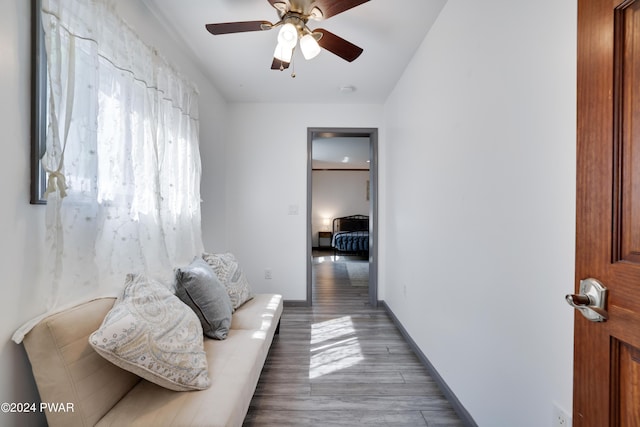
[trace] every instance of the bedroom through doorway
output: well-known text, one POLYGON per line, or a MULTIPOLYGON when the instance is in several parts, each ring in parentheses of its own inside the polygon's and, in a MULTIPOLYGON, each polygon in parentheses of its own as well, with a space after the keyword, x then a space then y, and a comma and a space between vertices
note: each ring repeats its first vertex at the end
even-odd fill
POLYGON ((308 128, 307 245, 307 301, 310 306, 314 303, 313 281, 318 271, 329 271, 326 266, 331 265, 330 270, 343 272, 353 286, 357 286, 372 307, 377 307, 377 129, 367 128, 308 128))

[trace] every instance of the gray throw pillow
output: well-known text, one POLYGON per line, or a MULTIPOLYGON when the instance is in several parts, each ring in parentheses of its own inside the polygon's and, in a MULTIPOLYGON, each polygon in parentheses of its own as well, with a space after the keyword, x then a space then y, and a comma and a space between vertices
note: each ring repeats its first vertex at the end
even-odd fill
POLYGON ((223 340, 227 337, 231 322, 233 307, 225 287, 219 280, 213 270, 203 259, 196 257, 188 267, 176 269, 176 295, 196 313, 202 325, 204 335, 214 339, 223 340))

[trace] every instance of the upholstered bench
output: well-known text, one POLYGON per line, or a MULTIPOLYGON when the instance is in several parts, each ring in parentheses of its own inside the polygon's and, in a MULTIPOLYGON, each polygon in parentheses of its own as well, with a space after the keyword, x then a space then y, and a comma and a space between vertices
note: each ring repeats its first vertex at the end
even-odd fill
POLYGON ((46 412, 48 424, 53 426, 241 426, 245 417, 269 349, 278 327, 283 307, 281 296, 276 294, 256 294, 233 313, 230 330, 225 340, 203 339, 211 385, 207 389, 192 391, 175 391, 159 386, 113 364, 100 355, 89 343, 89 338, 101 325, 103 320, 114 304, 115 298, 96 299, 45 318, 25 336, 24 343, 32 368, 42 402, 64 403, 72 412, 46 412))

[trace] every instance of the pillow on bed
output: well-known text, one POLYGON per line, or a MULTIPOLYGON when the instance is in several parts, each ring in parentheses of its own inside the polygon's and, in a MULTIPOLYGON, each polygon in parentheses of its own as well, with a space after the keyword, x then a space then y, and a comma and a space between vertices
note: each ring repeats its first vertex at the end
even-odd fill
POLYGON ((89 336, 89 343, 101 356, 118 366, 162 387, 177 391, 200 390, 208 388, 211 384, 208 375, 208 367, 203 345, 203 334, 201 325, 195 313, 163 285, 142 275, 129 274, 126 279, 124 291, 107 314, 100 328, 89 336))
POLYGON ((202 257, 212 268, 221 283, 225 286, 233 307, 234 311, 247 301, 254 297, 248 282, 238 263, 233 254, 229 253, 216 253, 218 254, 203 253, 202 257))
POLYGON ((176 269, 176 295, 195 312, 201 323, 205 335, 213 339, 223 340, 227 337, 230 327, 233 308, 225 287, 219 280, 211 267, 201 258, 196 257, 189 266, 176 269))

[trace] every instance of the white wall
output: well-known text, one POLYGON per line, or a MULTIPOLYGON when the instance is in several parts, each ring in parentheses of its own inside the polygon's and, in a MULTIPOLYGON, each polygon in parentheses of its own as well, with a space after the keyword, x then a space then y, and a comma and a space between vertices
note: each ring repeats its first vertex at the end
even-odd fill
MULTIPOLYGON (((4 182, 2 193, 2 207, 0 211, 0 269, 2 273, 0 307, 0 402, 40 402, 23 346, 17 345, 10 340, 13 333, 24 321, 39 314, 30 304, 39 276, 39 267, 43 264, 44 212, 43 207, 29 205, 30 170, 29 166, 30 146, 30 2, 22 0, 0 1, 0 93, 4 94, 0 105, 0 127, 2 131, 2 166, 0 170, 0 182, 4 182)), ((0 412, 0 425, 7 426, 15 425, 26 426, 43 424, 44 417, 36 414, 9 414, 0 412)))
POLYGON ((279 292, 287 300, 306 300, 307 184, 307 127, 349 127, 380 128, 382 121, 382 105, 231 104, 229 116, 229 136, 226 142, 226 197, 228 250, 235 253, 256 292, 279 292), (272 269, 273 280, 264 279, 265 268, 272 269), (296 209, 299 214, 291 215, 296 209), (284 113, 286 120, 281 120, 284 113))
MULTIPOLYGON (((30 2, 23 0, 0 1, 0 93, 4 94, 0 107, 0 122, 3 138, 3 164, 0 170, 0 180, 3 184, 0 218, 0 265, 3 276, 1 287, 0 312, 0 402, 40 402, 27 357, 21 345, 17 345, 10 340, 13 333, 22 323, 40 314, 43 308, 35 304, 35 284, 41 279, 40 272, 44 270, 44 207, 29 205, 30 164, 30 76, 31 72, 30 35, 30 2)), ((156 32, 160 26, 140 2, 123 1, 117 5, 127 21, 137 29, 142 38, 178 65, 181 71, 195 81, 200 90, 201 154, 205 170, 203 174, 203 217, 217 219, 204 224, 204 239, 211 247, 224 246, 224 225, 220 218, 224 218, 225 212, 221 204, 208 202, 224 200, 224 179, 222 135, 226 132, 225 125, 226 105, 214 87, 201 76, 195 65, 165 33, 156 32)), ((44 414, 9 414, 0 412, 0 426, 28 426, 45 425, 44 414)))
POLYGON ((572 404, 572 373, 573 313, 562 297, 573 289, 575 198, 576 1, 572 0, 544 0, 533 2, 505 0, 449 0, 385 106, 385 134, 381 148, 381 281, 386 284, 383 297, 479 426, 550 426, 554 401, 569 412, 572 404))
POLYGON ((318 246, 318 231, 332 231, 332 222, 334 218, 350 215, 369 215, 370 202, 366 197, 369 178, 369 171, 340 170, 313 170, 312 175, 312 232, 313 246, 318 246), (327 218, 331 221, 325 226, 323 222, 327 218))

